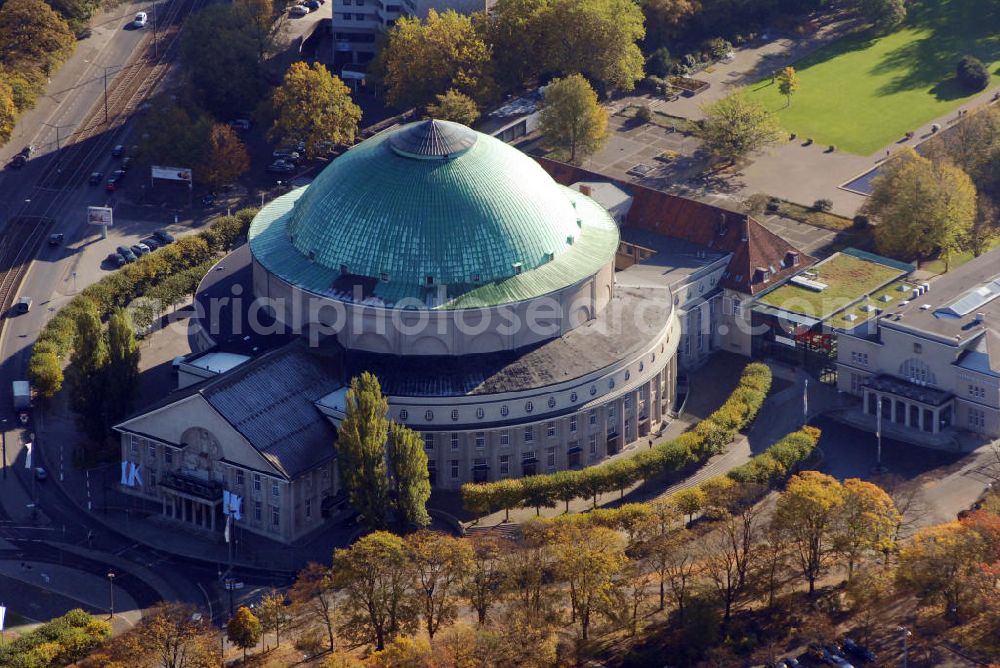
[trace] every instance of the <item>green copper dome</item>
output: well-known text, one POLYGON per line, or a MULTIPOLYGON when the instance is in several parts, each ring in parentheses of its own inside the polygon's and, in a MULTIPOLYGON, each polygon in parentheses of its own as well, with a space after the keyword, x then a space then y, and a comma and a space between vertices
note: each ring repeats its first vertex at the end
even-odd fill
POLYGON ((304 260, 346 275, 366 277, 409 292, 416 287, 474 285, 498 281, 541 267, 570 249, 581 234, 581 221, 572 200, 533 159, 501 141, 455 123, 434 120, 413 123, 366 140, 333 161, 296 201, 285 225, 289 240, 304 260))

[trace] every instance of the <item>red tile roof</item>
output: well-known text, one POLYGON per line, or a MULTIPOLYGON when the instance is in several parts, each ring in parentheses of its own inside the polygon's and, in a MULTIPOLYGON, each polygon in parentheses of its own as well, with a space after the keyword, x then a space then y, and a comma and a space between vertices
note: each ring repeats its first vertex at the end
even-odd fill
POLYGON ((713 249, 733 253, 721 284, 725 287, 752 295, 772 286, 816 261, 764 227, 748 214, 736 212, 643 186, 624 182, 571 165, 536 156, 541 166, 559 183, 566 185, 589 180, 610 181, 630 194, 633 200, 625 221, 626 225, 681 239, 713 249), (792 254, 797 254, 798 263, 791 262, 792 254))

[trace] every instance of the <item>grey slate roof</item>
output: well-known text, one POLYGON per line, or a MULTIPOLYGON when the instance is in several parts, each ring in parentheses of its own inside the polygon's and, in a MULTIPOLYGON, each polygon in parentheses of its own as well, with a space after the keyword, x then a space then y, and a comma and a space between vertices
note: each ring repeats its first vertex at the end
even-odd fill
POLYGON ((321 350, 308 348, 305 342, 301 340, 261 357, 205 385, 200 392, 212 407, 238 431, 280 471, 291 479, 335 456, 335 429, 319 412, 314 402, 341 386, 341 368, 337 355, 329 355, 321 350))

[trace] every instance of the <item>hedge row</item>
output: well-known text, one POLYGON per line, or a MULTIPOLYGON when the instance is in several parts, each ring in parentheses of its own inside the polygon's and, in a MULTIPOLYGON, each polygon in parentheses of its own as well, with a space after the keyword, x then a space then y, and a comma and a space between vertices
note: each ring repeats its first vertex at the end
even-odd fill
MULTIPOLYGON (((80 311, 96 308, 103 320, 116 309, 126 307, 140 295, 159 301, 162 308, 175 304, 187 294, 191 294, 210 263, 222 253, 231 250, 246 234, 257 210, 248 208, 217 219, 206 229, 195 235, 184 237, 123 267, 84 289, 54 315, 42 329, 34 346, 29 369, 51 369, 53 360, 64 360, 72 353, 76 316, 80 311)), ((50 397, 60 389, 62 383, 29 371, 34 386, 40 397, 50 397)), ((140 311, 140 320, 151 319, 158 315, 147 306, 140 311)))
POLYGON ((772 379, 770 370, 765 364, 751 363, 745 367, 735 390, 721 407, 690 431, 650 449, 641 451, 632 457, 578 470, 570 470, 518 479, 507 479, 486 483, 469 483, 462 486, 464 507, 473 512, 487 513, 495 509, 509 510, 519 506, 536 508, 536 512, 542 507, 555 507, 557 502, 563 502, 568 510, 569 501, 578 498, 591 498, 595 508, 597 494, 618 490, 622 495, 627 487, 665 473, 675 472, 720 451, 733 440, 737 432, 751 422, 758 412, 770 388, 772 379))
MULTIPOLYGON (((757 501, 753 494, 777 487, 793 474, 796 467, 809 459, 820 436, 820 429, 806 426, 800 430, 787 435, 747 463, 724 474, 706 480, 696 487, 682 490, 667 498, 673 510, 689 516, 704 510, 725 506, 731 510, 733 504, 757 501)), ((654 503, 629 503, 613 508, 597 508, 584 513, 564 514, 541 522, 568 523, 580 522, 625 532, 631 536, 642 526, 645 520, 657 512, 654 503)))

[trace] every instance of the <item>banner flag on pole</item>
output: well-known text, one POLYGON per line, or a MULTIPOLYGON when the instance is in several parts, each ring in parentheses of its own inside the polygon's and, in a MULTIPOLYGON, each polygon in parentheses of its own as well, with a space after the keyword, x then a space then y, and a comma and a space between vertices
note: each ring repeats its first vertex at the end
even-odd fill
POLYGON ((224 532, 224 536, 226 544, 230 543, 230 527, 232 516, 227 514, 226 521, 224 532))
POLYGON ((0 631, 3 631, 5 627, 4 626, 6 607, 0 604, 0 631))

